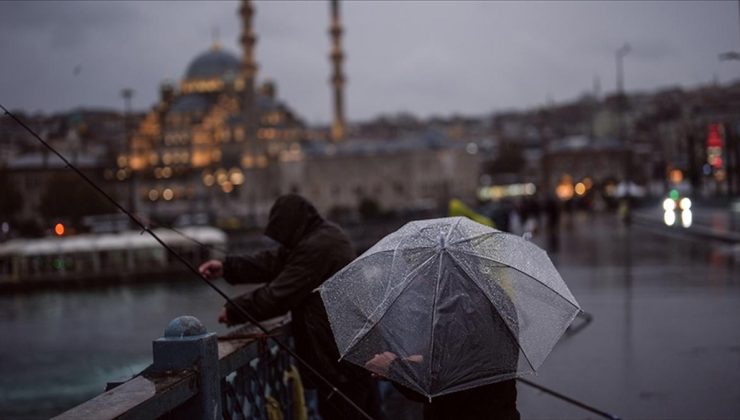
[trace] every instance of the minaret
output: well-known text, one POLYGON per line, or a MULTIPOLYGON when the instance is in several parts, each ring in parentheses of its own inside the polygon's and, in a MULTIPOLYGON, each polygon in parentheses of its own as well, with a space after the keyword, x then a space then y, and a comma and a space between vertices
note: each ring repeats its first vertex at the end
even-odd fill
POLYGON ((242 62, 242 66, 240 78, 243 83, 241 98, 242 104, 242 113, 244 121, 245 138, 247 146, 247 151, 252 157, 253 163, 257 148, 256 139, 257 141, 258 119, 256 104, 256 76, 258 67, 255 62, 254 55, 254 50, 256 42, 256 36, 253 31, 252 20, 254 13, 254 8, 250 0, 243 0, 240 9, 240 14, 242 18, 242 33, 240 39, 243 55, 242 62))
POLYGON ((254 59, 254 48, 256 41, 256 36, 253 31, 252 23, 252 19, 254 15, 254 9, 251 0, 242 0, 242 4, 240 8, 240 14, 242 18, 242 34, 240 38, 240 42, 242 46, 243 59, 242 64, 242 74, 247 80, 251 80, 253 87, 257 71, 257 66, 254 59))
MULTIPOLYGON (((249 157, 248 161, 251 162, 252 170, 256 162, 256 157, 260 148, 257 143, 258 121, 256 102, 256 81, 257 67, 254 57, 254 49, 256 41, 256 36, 253 31, 252 20, 254 13, 254 8, 250 0, 243 0, 239 11, 242 19, 242 33, 240 39, 243 55, 240 79, 244 82, 241 96, 242 106, 242 114, 244 123, 245 145, 244 151, 249 157)), ((251 223, 255 223, 255 214, 258 191, 258 183, 251 180, 250 187, 246 192, 249 219, 251 223)))
POLYGON ((333 72, 331 80, 334 96, 334 118, 331 129, 331 137, 332 141, 340 141, 344 139, 345 135, 344 103, 343 98, 343 91, 345 80, 342 70, 342 64, 344 57, 341 44, 342 29, 339 12, 339 0, 331 0, 331 24, 329 32, 332 39, 332 47, 330 57, 332 62, 333 72))

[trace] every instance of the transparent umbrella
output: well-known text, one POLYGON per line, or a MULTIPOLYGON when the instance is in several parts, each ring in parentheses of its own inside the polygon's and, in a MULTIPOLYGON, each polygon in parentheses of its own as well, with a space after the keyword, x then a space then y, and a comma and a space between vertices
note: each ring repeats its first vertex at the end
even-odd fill
POLYGON ((544 251, 522 238, 481 225, 463 217, 454 217, 411 222, 383 239, 323 284, 320 292, 328 313, 335 340, 342 358, 375 372, 430 398, 508 379, 536 370, 581 309, 544 251), (379 357, 390 363, 378 363, 379 357))

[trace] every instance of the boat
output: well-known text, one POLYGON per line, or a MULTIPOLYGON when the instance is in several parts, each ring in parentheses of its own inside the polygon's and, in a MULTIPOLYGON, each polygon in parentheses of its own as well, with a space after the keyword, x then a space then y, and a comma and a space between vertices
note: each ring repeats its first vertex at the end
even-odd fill
MULTIPOLYGON (((120 282, 149 281, 176 277, 189 271, 188 267, 171 254, 146 232, 138 231, 124 231, 116 233, 97 233, 33 239, 14 239, 0 244, 0 291, 9 291, 48 287, 66 287, 110 284, 120 282)), ((210 258, 221 258, 227 243, 227 234, 219 229, 207 226, 193 226, 176 229, 158 228, 152 230, 160 239, 181 256, 193 267, 210 258)))

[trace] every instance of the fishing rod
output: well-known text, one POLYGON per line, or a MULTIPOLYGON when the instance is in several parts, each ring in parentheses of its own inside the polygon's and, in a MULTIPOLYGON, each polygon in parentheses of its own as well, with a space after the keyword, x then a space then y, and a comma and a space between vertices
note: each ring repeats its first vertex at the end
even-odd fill
POLYGON ((147 219, 147 224, 150 226, 166 229, 171 231, 175 233, 185 239, 190 241, 203 248, 204 248, 220 252, 224 254, 229 254, 229 252, 226 248, 219 247, 213 244, 207 244, 200 241, 171 226, 160 224, 151 220, 152 219, 147 219))
MULTIPOLYGON (((86 175, 70 162, 59 152, 46 142, 32 129, 1 104, 0 105, 4 113, 27 131, 43 145, 62 160, 66 167, 73 171, 117 208, 134 222, 142 231, 147 233, 171 255, 179 261, 223 298, 252 324, 262 331, 266 336, 270 336, 270 332, 246 310, 230 298, 211 281, 198 271, 190 262, 169 246, 145 224, 119 203, 86 175)), ((316 369, 298 355, 287 345, 274 336, 270 338, 282 349, 307 369, 332 390, 327 400, 335 393, 343 399, 361 415, 368 420, 373 420, 371 416, 362 409, 351 399, 334 385, 316 369)))
POLYGON ((593 407, 582 402, 572 398, 559 393, 548 388, 523 378, 517 378, 517 380, 530 386, 540 390, 562 400, 598 415, 611 420, 622 420, 618 416, 606 412, 593 407))

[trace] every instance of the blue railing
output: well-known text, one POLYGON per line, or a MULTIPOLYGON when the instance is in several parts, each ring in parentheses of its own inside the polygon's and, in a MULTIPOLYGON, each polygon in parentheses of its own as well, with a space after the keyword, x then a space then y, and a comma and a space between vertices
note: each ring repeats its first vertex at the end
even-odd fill
MULTIPOLYGON (((278 418, 289 420, 319 420, 314 395, 303 388, 298 369, 289 354, 275 345, 272 339, 251 329, 245 328, 222 338, 206 331, 198 320, 192 317, 180 317, 169 324, 163 337, 153 342, 153 364, 138 375, 124 382, 109 384, 108 390, 90 400, 59 415, 55 419, 123 419, 190 418, 239 420, 244 419, 268 420, 278 418)), ((269 320, 265 325, 271 336, 290 344, 290 316, 269 320)))

